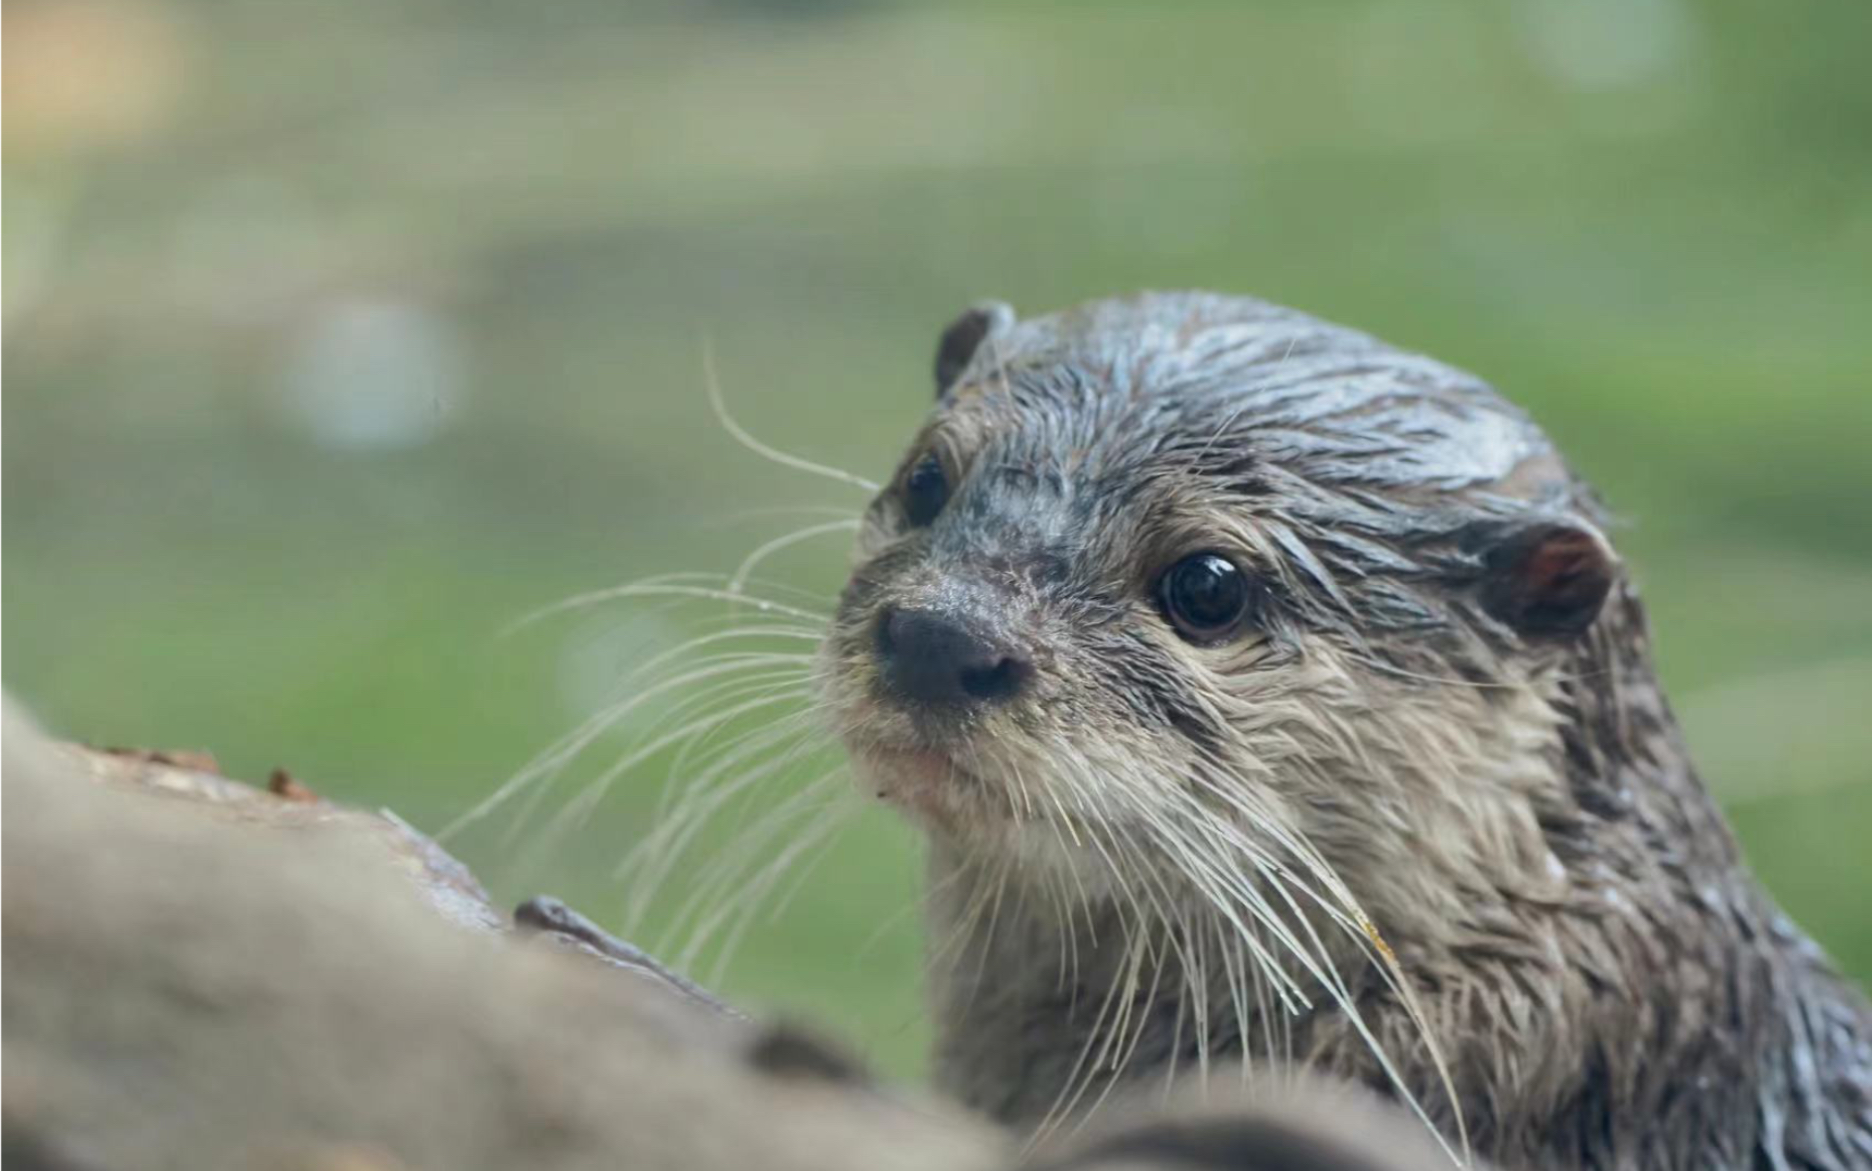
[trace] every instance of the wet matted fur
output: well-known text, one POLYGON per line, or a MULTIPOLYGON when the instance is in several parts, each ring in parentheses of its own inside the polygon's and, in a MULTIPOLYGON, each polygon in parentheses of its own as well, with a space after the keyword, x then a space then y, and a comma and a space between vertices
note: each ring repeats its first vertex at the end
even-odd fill
POLYGON ((1652 669, 1646 619, 1592 494, 1524 414, 1474 377, 1358 333, 1247 297, 1152 293, 1023 321, 999 304, 970 310, 942 338, 936 408, 865 515, 854 570, 818 659, 818 695, 867 787, 906 811, 929 835, 931 962, 940 1085, 997 1118, 1044 1133, 1122 1084, 1195 1078, 1224 1055, 1324 1070, 1411 1102, 1456 1154, 1467 1148, 1506 1167, 1846 1168, 1872 1166, 1872 1030, 1865 1002, 1760 890, 1693 768, 1652 669), (904 697, 882 670, 881 626, 901 612, 943 615, 1020 670, 988 703, 928 704, 904 697), (1181 557, 1221 555, 1247 576, 1252 604, 1226 638, 1193 641, 1179 634, 1160 604, 1162 575, 1181 557))

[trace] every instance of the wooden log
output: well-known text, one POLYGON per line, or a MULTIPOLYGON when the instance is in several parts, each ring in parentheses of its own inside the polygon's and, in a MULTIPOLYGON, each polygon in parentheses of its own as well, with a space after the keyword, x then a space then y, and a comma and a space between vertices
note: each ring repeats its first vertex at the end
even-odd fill
MULTIPOLYGON (((1008 1163, 1012 1148, 1000 1134, 943 1106, 879 1087, 808 1038, 732 1015, 628 955, 603 958, 511 931, 468 873, 396 821, 314 800, 286 800, 162 759, 108 758, 50 744, 12 711, 4 726, 4 1157, 7 1168, 287 1168, 389 1171, 400 1168, 977 1168, 1008 1163)), ((577 949, 603 954, 602 940, 582 940, 577 949)))

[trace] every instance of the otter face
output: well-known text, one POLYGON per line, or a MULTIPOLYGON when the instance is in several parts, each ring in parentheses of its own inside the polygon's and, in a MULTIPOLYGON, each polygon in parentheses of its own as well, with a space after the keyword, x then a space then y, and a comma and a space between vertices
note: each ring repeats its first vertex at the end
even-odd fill
POLYGON ((1457 871, 1485 864, 1540 876, 1550 869, 1533 808, 1552 775, 1508 775, 1507 762, 1544 761, 1554 752, 1553 678, 1614 584, 1617 564, 1589 518, 1591 502, 1527 418, 1471 377, 1352 332, 1248 299, 1161 294, 1098 304, 1021 324, 1002 306, 973 309, 945 333, 937 362, 939 403, 866 515, 853 572, 820 655, 821 694, 865 786, 952 842, 1122 864, 1210 856, 1220 846, 1265 859, 1318 850, 1347 879, 1433 842, 1457 871))

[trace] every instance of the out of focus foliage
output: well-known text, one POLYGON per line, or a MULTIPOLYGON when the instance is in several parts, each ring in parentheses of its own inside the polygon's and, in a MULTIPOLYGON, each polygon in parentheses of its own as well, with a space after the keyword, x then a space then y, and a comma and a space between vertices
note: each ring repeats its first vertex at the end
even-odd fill
MULTIPOLYGON (((653 572, 733 569, 747 549, 816 518, 774 505, 856 506, 856 493, 764 463, 727 440, 702 398, 703 338, 740 417, 770 443, 877 478, 929 400, 927 361, 937 329, 968 300, 997 295, 1031 311, 1130 287, 1215 286, 1289 302, 1475 369, 1531 407, 1629 522, 1620 542, 1649 591, 1664 670, 1701 760, 1770 886, 1855 974, 1872 974, 1872 764, 1872 345, 1872 6, 1857 0, 1568 0, 944 6, 803 0, 708 4, 18 0, 5 8, 5 682, 63 732, 115 742, 209 747, 247 777, 281 763, 331 795, 390 805, 425 826, 444 823, 599 706, 627 667, 703 618, 619 603, 503 635, 510 621, 565 596, 653 572)), ((913 838, 875 812, 844 834, 783 912, 751 931, 725 977, 729 994, 830 1020, 892 1067, 913 1069, 921 1042, 913 838)), ((623 902, 610 865, 644 828, 669 761, 653 758, 578 834, 549 837, 485 821, 459 847, 510 896, 550 888, 604 917, 623 902)), ((787 550, 764 572, 822 597, 837 588, 845 554, 834 534, 787 550)))

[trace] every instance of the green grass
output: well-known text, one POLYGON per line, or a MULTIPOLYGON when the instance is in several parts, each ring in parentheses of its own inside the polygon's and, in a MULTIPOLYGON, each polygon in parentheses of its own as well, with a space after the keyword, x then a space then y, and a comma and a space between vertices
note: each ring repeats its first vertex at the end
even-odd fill
MULTIPOLYGON (((322 791, 441 826, 579 721, 639 644, 673 636, 631 606, 502 634, 511 621, 558 598, 652 572, 732 569, 746 549, 804 519, 745 513, 782 504, 855 506, 855 494, 760 463, 714 427, 701 396, 704 337, 742 420, 776 445, 877 477, 928 406, 927 360, 937 329, 968 300, 999 295, 1030 311, 1129 287, 1208 286, 1266 294, 1475 368, 1536 412, 1627 521, 1619 539, 1650 597, 1664 671, 1698 753, 1768 884, 1853 973, 1872 976, 1872 927, 1863 910, 1872 819, 1872 744, 1858 714, 1872 704, 1872 395, 1872 198, 1863 5, 1803 3, 1770 19, 1716 0, 1677 5, 1674 46, 1647 73, 1593 90, 1542 64, 1543 5, 1445 3, 835 7, 792 18, 750 8, 572 7, 545 25, 526 7, 200 5, 174 9, 185 87, 168 120, 102 145, 9 147, 4 601, 7 686, 63 733, 101 742, 210 747, 241 776, 283 764, 322 791), (463 371, 462 406, 429 444, 377 454, 321 448, 278 404, 294 354, 335 305, 390 301, 434 315, 463 371)), ((826 1023, 893 1070, 915 1070, 921 1045, 914 839, 876 811, 852 825, 782 914, 752 931, 723 984, 730 995, 826 1023)), ((625 900, 610 871, 646 825, 662 775, 652 761, 578 833, 551 841, 481 825, 456 845, 506 900, 548 889, 615 923, 625 900)), ((832 537, 778 558, 775 575, 821 595, 837 589, 845 553, 832 537)), ((1589 65, 1649 34, 1616 22, 1586 30, 1589 65)))

